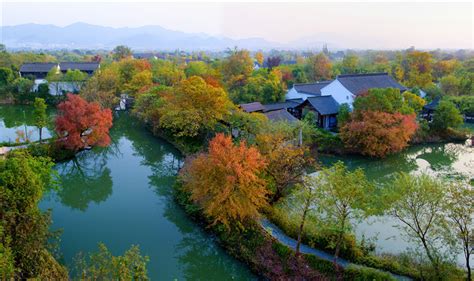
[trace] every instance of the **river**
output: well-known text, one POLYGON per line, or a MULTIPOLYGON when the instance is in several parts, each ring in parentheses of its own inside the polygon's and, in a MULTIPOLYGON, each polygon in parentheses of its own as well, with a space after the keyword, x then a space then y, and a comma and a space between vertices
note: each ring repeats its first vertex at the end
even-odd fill
MULTIPOLYGON (((216 242, 214 237, 188 218, 180 206, 175 203, 172 196, 172 188, 178 168, 182 160, 179 152, 166 142, 155 137, 137 121, 125 112, 114 116, 114 125, 110 132, 112 143, 108 148, 97 148, 79 153, 75 159, 54 165, 60 177, 60 189, 45 195, 40 205, 43 210, 51 209, 53 222, 51 230, 62 230, 59 247, 63 262, 72 269, 73 259, 79 252, 97 251, 97 244, 102 241, 114 255, 122 254, 133 244, 139 245, 142 253, 149 256, 148 272, 152 280, 251 280, 256 278, 246 266, 227 254, 216 242)), ((32 106, 0 106, 0 141, 16 138, 15 130, 26 125, 29 130, 35 129, 32 125, 32 106)))

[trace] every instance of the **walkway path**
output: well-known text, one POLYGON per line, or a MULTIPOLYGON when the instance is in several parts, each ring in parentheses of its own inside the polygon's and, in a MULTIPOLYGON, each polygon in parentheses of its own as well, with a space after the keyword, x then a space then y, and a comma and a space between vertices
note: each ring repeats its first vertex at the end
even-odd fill
MULTIPOLYGON (((297 241, 294 239, 286 235, 282 230, 272 223, 268 219, 264 219, 260 222, 266 231, 275 238, 281 243, 295 250, 296 249, 297 241)), ((311 254, 316 256, 319 258, 333 262, 334 260, 334 256, 323 251, 315 249, 305 244, 300 244, 300 252, 306 254, 311 254)), ((345 268, 350 265, 357 266, 361 266, 350 262, 344 259, 338 258, 337 262, 341 267, 345 268)), ((390 272, 386 272, 392 275, 395 279, 405 281, 412 280, 411 278, 404 276, 397 275, 390 272)))

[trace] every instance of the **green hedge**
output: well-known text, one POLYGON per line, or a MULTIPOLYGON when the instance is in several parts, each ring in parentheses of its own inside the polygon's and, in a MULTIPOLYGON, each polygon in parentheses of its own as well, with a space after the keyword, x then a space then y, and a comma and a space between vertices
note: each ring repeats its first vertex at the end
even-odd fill
POLYGON ((360 266, 356 266, 350 265, 345 269, 344 274, 344 280, 351 281, 378 281, 393 280, 397 280, 393 277, 388 273, 384 272, 371 268, 360 266))

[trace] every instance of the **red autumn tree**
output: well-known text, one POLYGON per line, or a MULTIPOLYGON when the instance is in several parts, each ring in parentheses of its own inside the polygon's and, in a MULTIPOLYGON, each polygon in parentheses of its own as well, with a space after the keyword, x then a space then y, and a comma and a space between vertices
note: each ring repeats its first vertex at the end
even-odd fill
POLYGON ((415 114, 404 115, 400 113, 390 113, 378 111, 366 111, 357 113, 357 117, 346 123, 340 130, 340 135, 347 148, 362 154, 374 157, 383 157, 389 154, 401 151, 408 145, 408 142, 417 129, 416 117, 415 114))
POLYGON ((181 178, 184 185, 184 189, 191 193, 191 199, 203 208, 204 213, 212 219, 214 223, 222 223, 229 229, 232 222, 244 222, 250 219, 256 219, 259 215, 258 210, 267 205, 267 191, 264 180, 259 177, 265 168, 266 162, 255 147, 247 147, 243 141, 239 146, 233 144, 231 138, 219 133, 215 138, 210 141, 208 152, 200 154, 186 163, 184 168, 181 172, 181 178))
POLYGON ((110 144, 109 130, 112 126, 112 113, 110 109, 102 109, 99 104, 94 102, 89 103, 78 95, 68 94, 66 100, 57 106, 58 112, 56 119, 56 131, 60 138, 60 140, 66 148, 76 151, 89 146, 106 146, 110 144))

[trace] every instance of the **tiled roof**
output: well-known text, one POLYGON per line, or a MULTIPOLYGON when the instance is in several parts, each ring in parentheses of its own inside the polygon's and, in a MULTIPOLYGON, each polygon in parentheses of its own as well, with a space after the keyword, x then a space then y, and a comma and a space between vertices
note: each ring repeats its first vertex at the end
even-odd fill
POLYGON ((297 92, 300 93, 315 95, 321 95, 321 89, 331 83, 333 81, 323 81, 319 82, 311 83, 299 84, 295 84, 293 85, 297 92))
POLYGON ((53 67, 57 66, 57 63, 23 63, 20 68, 20 72, 49 72, 53 67))
POLYGON ((401 91, 405 91, 407 89, 401 85, 390 76, 386 73, 370 73, 368 74, 361 74, 339 75, 337 76, 337 80, 347 89, 353 94, 356 95, 363 93, 368 90, 374 88, 397 88, 401 91))
POLYGON ((321 115, 324 115, 337 114, 339 110, 339 105, 334 99, 332 96, 319 96, 315 97, 309 97, 307 98, 307 102, 313 106, 321 115))
POLYGON ((59 64, 61 71, 65 71, 69 69, 73 70, 88 71, 94 71, 99 67, 99 63, 97 62, 62 62, 59 64))
POLYGON ((252 113, 250 112, 264 111, 265 109, 261 103, 259 102, 253 102, 251 103, 241 104, 239 105, 245 112, 252 113))
MULTIPOLYGON (((59 65, 61 71, 66 71, 69 69, 75 70, 77 69, 81 71, 95 71, 99 66, 99 62, 61 62, 59 65)), ((30 72, 32 73, 37 72, 41 73, 48 72, 59 63, 24 63, 20 68, 20 72, 30 72)))
POLYGON ((292 115, 286 110, 285 109, 282 109, 278 110, 270 111, 263 114, 271 121, 277 122, 282 121, 290 122, 294 122, 298 121, 298 119, 292 115))
POLYGON ((300 102, 291 100, 286 100, 288 101, 277 103, 265 104, 263 105, 264 109, 265 112, 277 110, 282 109, 294 108, 302 102, 302 99, 300 102))
POLYGON ((426 110, 436 110, 437 106, 438 107, 440 100, 440 98, 438 97, 436 98, 432 101, 424 106, 423 108, 426 110))

